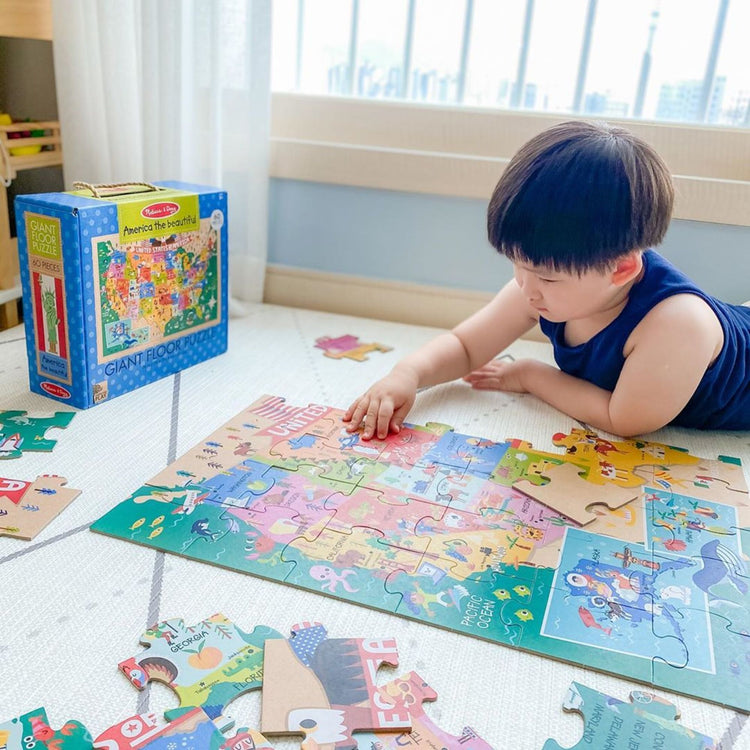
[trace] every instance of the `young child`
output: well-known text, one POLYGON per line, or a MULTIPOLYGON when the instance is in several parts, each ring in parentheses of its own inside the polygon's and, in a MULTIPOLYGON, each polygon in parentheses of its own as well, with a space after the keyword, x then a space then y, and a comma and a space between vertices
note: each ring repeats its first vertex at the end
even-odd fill
POLYGON ((344 418, 351 432, 362 426, 364 439, 399 431, 419 388, 462 377, 475 388, 530 393, 592 427, 623 436, 647 433, 669 424, 708 429, 750 429, 750 308, 722 303, 703 291, 651 248, 663 240, 673 207, 673 185, 666 165, 651 147, 623 128, 584 122, 566 122, 540 133, 519 150, 497 184, 488 208, 489 242, 514 263, 514 277, 490 303, 448 333, 442 334, 398 363, 392 371, 351 404, 344 418), (496 361, 494 357, 537 323, 552 342, 559 369, 534 360, 496 361))

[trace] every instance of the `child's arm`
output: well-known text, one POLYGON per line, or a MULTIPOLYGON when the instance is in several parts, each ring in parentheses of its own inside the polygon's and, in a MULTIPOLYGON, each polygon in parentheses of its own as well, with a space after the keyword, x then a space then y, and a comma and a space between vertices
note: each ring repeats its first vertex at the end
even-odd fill
POLYGON ((614 391, 610 392, 538 361, 522 360, 510 364, 499 363, 491 382, 486 378, 483 383, 473 382, 474 387, 529 392, 565 413, 598 429, 623 436, 647 433, 663 427, 676 417, 691 398, 706 370, 723 346, 723 334, 719 321, 706 303, 696 295, 674 295, 655 306, 634 330, 625 346, 625 363, 614 391))
POLYGON ((349 423, 348 430, 353 431, 363 425, 362 438, 369 439, 375 435, 382 439, 391 431, 398 432, 415 399, 418 388, 449 381, 462 376, 486 363, 534 325, 537 319, 516 283, 513 279, 484 307, 450 332, 440 335, 399 362, 387 376, 377 382, 351 404, 343 419, 349 423))

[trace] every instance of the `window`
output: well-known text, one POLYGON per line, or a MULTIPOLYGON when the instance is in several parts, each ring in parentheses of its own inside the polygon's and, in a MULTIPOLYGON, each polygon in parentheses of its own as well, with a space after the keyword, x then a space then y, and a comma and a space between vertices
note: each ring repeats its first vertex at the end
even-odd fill
POLYGON ((746 31, 750 28, 750 4, 744 0, 704 0, 687 8, 683 0, 626 0, 603 2, 593 0, 326 0, 274 0, 273 90, 277 91, 339 95, 557 113, 750 127, 750 51, 746 31))
POLYGON ((387 0, 273 0, 271 175, 283 178, 486 199, 511 156, 526 140, 550 125, 575 116, 621 123, 651 143, 662 154, 674 175, 677 191, 675 218, 750 226, 750 47, 747 43, 750 3, 745 0, 702 0, 687 7, 681 0, 387 0))

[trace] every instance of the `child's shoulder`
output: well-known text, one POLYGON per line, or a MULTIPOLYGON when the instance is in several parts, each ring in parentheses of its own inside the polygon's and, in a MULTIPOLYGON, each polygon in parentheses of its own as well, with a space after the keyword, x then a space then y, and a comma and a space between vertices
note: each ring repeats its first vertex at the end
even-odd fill
POLYGON ((682 345, 687 341, 694 345, 713 346, 717 355, 723 343, 723 331, 721 323, 715 312, 704 298, 692 293, 686 292, 671 295, 655 302, 646 313, 631 335, 631 345, 637 345, 646 341, 668 341, 682 345))

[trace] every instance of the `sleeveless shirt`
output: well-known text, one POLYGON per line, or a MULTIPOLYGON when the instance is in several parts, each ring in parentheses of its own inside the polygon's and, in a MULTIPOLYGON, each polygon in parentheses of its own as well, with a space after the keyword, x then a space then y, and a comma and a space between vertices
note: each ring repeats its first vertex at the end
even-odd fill
POLYGON ((694 294, 706 302, 719 320, 723 331, 724 344, 716 359, 706 371, 695 392, 683 409, 670 424, 705 429, 750 430, 750 308, 724 303, 700 290, 688 277, 655 251, 647 250, 643 255, 643 276, 630 290, 627 303, 616 319, 583 344, 572 346, 565 344, 565 322, 555 323, 540 317, 540 327, 553 345, 555 360, 562 371, 613 392, 625 361, 623 350, 628 337, 649 311, 662 300, 677 294, 694 294))

